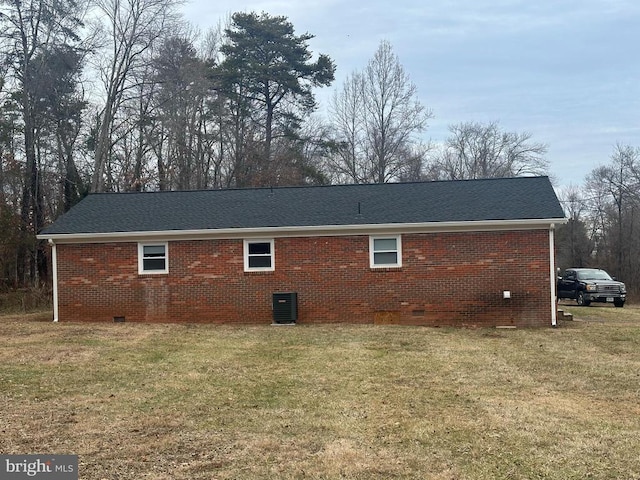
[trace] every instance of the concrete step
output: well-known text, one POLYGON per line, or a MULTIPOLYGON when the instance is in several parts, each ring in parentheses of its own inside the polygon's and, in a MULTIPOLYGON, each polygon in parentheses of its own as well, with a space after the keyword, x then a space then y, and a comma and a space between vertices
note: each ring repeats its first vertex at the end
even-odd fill
POLYGON ((562 309, 557 309, 557 313, 558 319, 562 320, 571 321, 573 320, 573 314, 562 309))

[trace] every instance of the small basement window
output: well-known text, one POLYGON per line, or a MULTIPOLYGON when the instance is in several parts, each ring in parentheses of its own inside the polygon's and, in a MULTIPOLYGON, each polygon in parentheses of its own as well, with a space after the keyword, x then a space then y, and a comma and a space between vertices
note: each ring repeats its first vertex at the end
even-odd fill
POLYGON ((379 268, 400 267, 402 266, 401 243, 401 236, 396 236, 390 237, 387 236, 383 237, 370 237, 370 268, 379 268))
POLYGON ((244 271, 275 271, 274 245, 274 239, 266 239, 264 240, 244 240, 244 271))
POLYGON ((168 273, 168 243, 138 243, 138 258, 139 274, 164 274, 168 273))

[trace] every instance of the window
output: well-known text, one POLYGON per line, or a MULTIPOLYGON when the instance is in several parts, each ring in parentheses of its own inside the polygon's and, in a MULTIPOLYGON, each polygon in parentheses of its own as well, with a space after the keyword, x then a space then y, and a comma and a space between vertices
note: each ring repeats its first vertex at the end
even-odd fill
POLYGON ((274 239, 268 240, 244 240, 244 271, 275 271, 274 244, 274 239))
POLYGON ((138 244, 138 258, 139 274, 164 274, 168 273, 168 247, 167 243, 142 244, 138 244))
POLYGON ((401 248, 401 236, 394 236, 392 237, 370 237, 370 267, 375 268, 402 267, 401 248))

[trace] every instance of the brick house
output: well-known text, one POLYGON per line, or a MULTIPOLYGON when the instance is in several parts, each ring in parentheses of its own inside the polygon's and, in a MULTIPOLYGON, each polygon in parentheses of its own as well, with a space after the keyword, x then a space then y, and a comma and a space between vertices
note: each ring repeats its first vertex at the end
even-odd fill
POLYGON ((336 322, 474 326, 555 326, 554 225, 565 221, 563 212, 547 176, 498 179, 365 185, 346 185, 169 192, 91 194, 37 236, 50 242, 53 268, 54 321, 99 321, 269 323, 282 314, 300 323, 336 322))

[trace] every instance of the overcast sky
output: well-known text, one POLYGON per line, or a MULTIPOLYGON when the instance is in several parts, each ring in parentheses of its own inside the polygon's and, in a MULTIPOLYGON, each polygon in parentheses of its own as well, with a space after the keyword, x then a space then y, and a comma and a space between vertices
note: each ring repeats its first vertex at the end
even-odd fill
POLYGON ((403 66, 417 87, 420 99, 435 114, 424 137, 440 143, 447 137, 449 124, 470 121, 498 121, 504 130, 531 133, 534 140, 548 145, 547 157, 558 186, 581 183, 595 167, 608 162, 617 142, 640 147, 640 0, 401 0, 390 1, 371 0, 341 1, 335 0, 271 1, 192 0, 182 8, 187 19, 204 31, 237 10, 288 16, 298 35, 307 32, 316 36, 309 44, 312 52, 328 54, 337 64, 336 80, 332 86, 315 92, 324 109, 331 94, 352 71, 363 69, 383 39, 390 41, 403 66))

